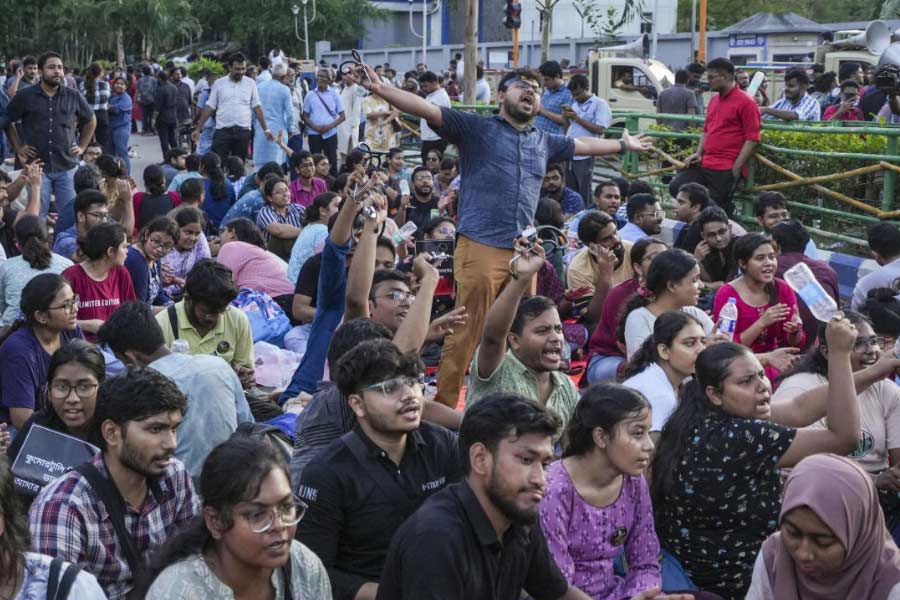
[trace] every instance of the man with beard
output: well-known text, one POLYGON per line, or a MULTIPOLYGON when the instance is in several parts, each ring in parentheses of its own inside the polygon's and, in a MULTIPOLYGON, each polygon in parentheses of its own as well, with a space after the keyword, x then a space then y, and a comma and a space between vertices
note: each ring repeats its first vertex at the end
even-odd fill
POLYGON ((192 135, 194 142, 198 142, 206 121, 215 113, 215 131, 213 135, 212 149, 223 161, 227 156, 235 155, 246 161, 251 132, 251 112, 255 115, 267 140, 274 141, 274 136, 268 127, 260 101, 256 83, 250 78, 245 76, 246 68, 246 59, 241 53, 235 53, 230 57, 228 77, 219 77, 212 85, 211 91, 192 135))
POLYGON ((785 73, 785 84, 783 96, 770 107, 764 107, 760 109, 763 119, 779 119, 785 121, 819 121, 821 116, 821 108, 818 102, 806 92, 809 86, 809 79, 805 70, 801 68, 795 68, 785 73))
POLYGON ((187 470, 174 456, 177 443, 177 429, 187 409, 187 400, 173 382, 154 369, 127 369, 119 375, 105 379, 99 387, 93 420, 95 441, 101 449, 89 462, 66 473, 46 486, 29 509, 33 548, 37 552, 66 560, 94 574, 110 600, 123 600, 134 586, 136 572, 151 549, 162 544, 177 530, 185 526, 200 513, 200 504, 187 470), (125 522, 120 530, 114 524, 117 516, 125 522))
POLYGON ((573 290, 586 286, 590 287, 593 295, 586 314, 595 321, 601 313, 603 304, 609 291, 615 286, 632 278, 634 273, 630 258, 631 242, 621 242, 615 222, 608 214, 600 212, 591 212, 580 221, 578 228, 578 238, 585 246, 572 257, 567 273, 567 289, 573 290))
POLYGON ((322 450, 304 469, 297 493, 309 506, 297 538, 317 554, 328 571, 335 600, 374 600, 390 540, 400 526, 427 498, 462 477, 455 436, 448 429, 423 422, 423 366, 416 352, 404 354, 388 339, 376 339, 361 343, 340 358, 331 370, 331 377, 355 416, 356 426, 322 450))
POLYGON ((557 162, 553 164, 548 165, 541 189, 541 197, 548 197, 559 203, 564 218, 568 218, 584 210, 584 202, 577 191, 565 185, 565 175, 563 166, 557 162))
POLYGON ((650 149, 650 142, 623 132, 621 140, 606 140, 593 137, 571 139, 536 129, 530 123, 541 108, 539 76, 531 70, 521 69, 506 73, 498 86, 499 115, 481 116, 434 105, 417 96, 381 83, 371 67, 364 64, 357 67, 350 77, 400 110, 425 119, 438 134, 459 148, 462 177, 458 205, 458 239, 455 252, 456 306, 465 306, 469 316, 467 324, 447 339, 442 353, 437 400, 449 406, 456 406, 465 372, 481 332, 485 316, 498 291, 508 278, 508 268, 516 238, 533 223, 540 190, 547 164, 567 160, 576 155, 596 156, 631 150, 640 151, 650 149))
POLYGON ((735 278, 738 274, 738 266, 733 254, 734 237, 728 217, 719 207, 710 206, 702 211, 697 221, 701 236, 701 240, 697 245, 693 253, 701 268, 701 278, 704 288, 704 295, 714 295, 721 286, 735 278))
POLYGON ((414 169, 412 176, 412 192, 411 196, 400 195, 400 208, 395 219, 398 226, 402 226, 405 222, 412 222, 418 227, 414 235, 416 240, 423 239, 425 225, 439 212, 438 199, 433 190, 433 176, 425 166, 419 166, 414 169))
POLYGON ((494 598, 500 599, 519 598, 523 589, 530 597, 540 600, 551 599, 580 600, 588 597, 569 585, 550 554, 538 520, 538 505, 546 491, 545 468, 554 459, 553 442, 560 432, 560 418, 539 403, 512 393, 497 393, 486 397, 468 410, 461 426, 459 444, 466 480, 449 486, 431 498, 399 528, 390 545, 377 595, 378 600, 464 600, 494 598))
POLYGON ((72 205, 75 195, 73 178, 81 156, 92 138, 96 125, 96 118, 91 107, 79 92, 63 85, 64 68, 61 56, 54 52, 47 52, 39 57, 37 64, 41 74, 40 85, 33 85, 21 90, 13 96, 7 107, 8 125, 5 130, 20 162, 24 165, 39 159, 43 167, 40 216, 45 217, 49 211, 52 193, 58 215, 56 229, 61 231, 73 225, 75 217, 72 205), (22 139, 16 126, 17 121, 21 121, 22 139), (74 134, 79 131, 79 138, 76 143, 74 134))
POLYGON ((492 394, 499 392, 511 392, 534 400, 549 408, 565 425, 571 417, 578 399, 578 392, 570 378, 559 370, 561 362, 564 340, 561 322, 556 305, 551 299, 542 296, 522 297, 527 290, 531 276, 537 273, 544 264, 544 252, 539 244, 532 251, 523 240, 517 243, 518 259, 516 263, 518 278, 510 281, 498 297, 487 315, 481 342, 476 350, 472 361, 466 399, 467 410, 492 394))
POLYGON ((710 198, 708 190, 702 185, 698 183, 686 183, 679 188, 675 200, 675 219, 685 224, 679 232, 674 244, 674 247, 684 250, 689 253, 693 254, 698 244, 702 241, 699 220, 700 215, 707 207, 715 205, 710 198))
POLYGON ((612 180, 601 180, 595 187, 593 195, 593 205, 578 213, 569 221, 567 233, 570 242, 576 242, 578 235, 578 227, 582 218, 589 213, 597 210, 608 214, 615 220, 617 228, 623 228, 627 223, 625 215, 619 216, 619 210, 622 205, 623 194, 619 183, 612 180))
POLYGON ((650 236, 660 235, 661 225, 665 217, 665 213, 656 197, 651 194, 638 193, 630 197, 627 203, 627 211, 628 223, 618 232, 621 240, 633 243, 650 236))
POLYGON ((735 76, 735 80, 737 85, 741 90, 745 91, 749 88, 750 82, 750 76, 748 70, 741 69, 736 71, 735 76))

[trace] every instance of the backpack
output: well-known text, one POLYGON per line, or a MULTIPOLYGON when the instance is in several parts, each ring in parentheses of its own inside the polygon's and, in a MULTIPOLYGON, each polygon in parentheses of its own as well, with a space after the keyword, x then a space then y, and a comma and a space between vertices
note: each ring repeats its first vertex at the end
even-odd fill
POLYGON ((143 76, 138 83, 138 93, 139 101, 145 104, 152 104, 155 99, 155 94, 157 86, 157 80, 151 76, 143 76))
POLYGON ((69 597, 69 593, 81 569, 77 565, 69 564, 63 572, 63 560, 57 557, 52 560, 50 568, 47 590, 47 600, 65 600, 69 597))

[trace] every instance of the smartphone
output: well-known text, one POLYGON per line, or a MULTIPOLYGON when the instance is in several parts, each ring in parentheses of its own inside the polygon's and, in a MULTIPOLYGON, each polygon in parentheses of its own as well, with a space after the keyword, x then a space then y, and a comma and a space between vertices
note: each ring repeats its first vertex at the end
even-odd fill
POLYGON ((410 190, 409 183, 404 179, 400 179, 399 183, 399 187, 401 195, 410 195, 410 190))

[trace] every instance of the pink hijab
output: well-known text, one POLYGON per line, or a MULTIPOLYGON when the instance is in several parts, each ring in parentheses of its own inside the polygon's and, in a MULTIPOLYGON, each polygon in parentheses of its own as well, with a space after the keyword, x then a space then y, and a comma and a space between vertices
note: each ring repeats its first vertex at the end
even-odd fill
POLYGON ((879 600, 887 598, 894 586, 900 582, 900 553, 884 524, 884 518, 872 478, 856 464, 848 459, 829 454, 819 454, 804 459, 793 469, 785 484, 780 519, 794 508, 807 507, 831 528, 846 550, 846 559, 842 569, 827 580, 814 580, 805 576, 795 568, 793 559, 782 542, 780 532, 769 537, 763 545, 762 551, 774 596, 779 600, 879 600))

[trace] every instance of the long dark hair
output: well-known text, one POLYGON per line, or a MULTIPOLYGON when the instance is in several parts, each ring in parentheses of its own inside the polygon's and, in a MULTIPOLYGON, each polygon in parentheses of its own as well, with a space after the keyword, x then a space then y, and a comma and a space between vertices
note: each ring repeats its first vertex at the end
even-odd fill
POLYGON ((50 266, 52 254, 49 244, 47 229, 42 219, 36 215, 24 215, 14 225, 15 238, 21 250, 22 257, 33 270, 44 270, 50 266))
POLYGON ((23 288, 20 299, 20 309, 24 318, 16 323, 13 328, 20 324, 31 327, 37 324, 34 315, 37 311, 47 312, 53 303, 57 294, 66 286, 71 285, 61 275, 53 273, 41 273, 30 280, 23 288))
POLYGON ((5 524, 4 530, 0 536, 0 583, 13 582, 12 590, 17 589, 19 581, 23 574, 22 569, 25 552, 29 551, 31 544, 31 538, 27 520, 20 504, 9 462, 4 452, 0 454, 0 512, 3 516, 5 524))
POLYGON ((341 196, 337 193, 333 192, 323 192, 315 197, 310 205, 306 209, 304 216, 304 226, 319 221, 323 213, 333 201, 341 196))
POLYGON ((859 311, 869 319, 876 334, 881 335, 886 335, 896 338, 900 335, 900 302, 896 298, 897 292, 891 288, 874 288, 868 292, 866 299, 859 311))
MULTIPOLYGON (((733 247, 734 258, 740 268, 744 270, 746 269, 741 265, 741 261, 745 263, 752 259, 753 254, 760 246, 768 244, 774 247, 774 243, 768 236, 758 233, 754 233, 738 237, 735 241, 733 247)), ((768 296, 769 304, 774 304, 778 302, 778 297, 777 290, 774 281, 765 285, 765 290, 768 296)))
POLYGON ((150 164, 143 170, 143 180, 147 195, 160 196, 166 194, 166 183, 164 171, 160 165, 156 164, 150 164))
MULTIPOLYGON (((793 375, 803 373, 813 373, 828 378, 828 360, 821 348, 827 348, 826 333, 827 323, 819 322, 817 331, 819 344, 809 349, 792 368, 780 374, 776 380, 780 382, 793 375)), ((855 326, 872 323, 863 315, 855 311, 847 310, 842 312, 848 321, 855 326)))
MULTIPOLYGON (((264 438, 254 436, 234 435, 213 449, 204 461, 198 491, 203 500, 203 507, 215 509, 226 528, 230 529, 234 524, 232 509, 241 502, 250 501, 258 495, 262 481, 273 469, 280 469, 290 481, 283 454, 264 438)), ((168 566, 202 553, 216 542, 211 535, 202 514, 193 519, 187 526, 168 540, 152 557, 147 581, 136 584, 139 589, 146 591, 158 575, 168 566)))
POLYGON ((222 168, 220 156, 214 152, 209 152, 202 156, 200 163, 202 172, 210 182, 210 190, 211 200, 218 201, 228 200, 228 191, 225 174, 222 168))
MULTIPOLYGON (((58 369, 67 364, 76 363, 90 371, 99 384, 103 382, 106 372, 106 366, 105 359, 101 351, 94 345, 82 339, 75 338, 61 346, 52 356, 49 364, 46 382, 48 387, 53 380, 58 369)), ((47 417, 49 428, 60 431, 67 431, 66 427, 62 420, 53 408, 48 397, 41 411, 47 417)), ((94 427, 89 427, 91 433, 89 437, 93 438, 96 432, 94 427)), ((94 438, 87 441, 97 444, 94 438)))
POLYGON ((126 234, 124 229, 120 224, 107 222, 98 224, 92 228, 85 234, 78 238, 78 246, 82 253, 90 260, 99 260, 105 257, 109 249, 115 249, 126 240, 126 234))
POLYGON ((625 367, 621 378, 626 379, 640 373, 652 363, 658 363, 661 359, 657 346, 661 344, 667 347, 671 347, 679 333, 686 327, 691 324, 702 326, 694 316, 682 310, 673 310, 664 313, 658 317, 654 323, 653 332, 643 343, 625 367))
POLYGON ((599 383, 591 386, 584 392, 575 409, 574 414, 566 429, 567 438, 569 442, 563 457, 579 456, 587 453, 594 448, 593 431, 598 427, 604 430, 609 437, 613 437, 616 425, 623 420, 636 417, 651 407, 647 399, 637 390, 613 383, 599 383))
POLYGON ((254 245, 265 250, 267 247, 264 237, 257 225, 247 218, 241 217, 230 220, 225 226, 225 229, 233 232, 239 241, 254 245))
POLYGON ((94 104, 96 96, 96 82, 100 77, 102 72, 102 68, 100 64, 95 62, 91 64, 86 70, 83 84, 85 91, 85 98, 90 104, 94 104))
POLYGON ((712 403, 707 394, 706 389, 711 386, 721 391, 724 380, 730 375, 732 362, 739 357, 750 355, 750 351, 747 347, 731 342, 721 342, 708 347, 698 355, 695 365, 695 376, 684 384, 676 407, 664 426, 652 463, 651 495, 654 506, 661 506, 667 496, 675 492, 679 468, 685 454, 691 447, 689 440, 695 427, 706 417, 717 414, 724 414, 721 408, 712 403))

